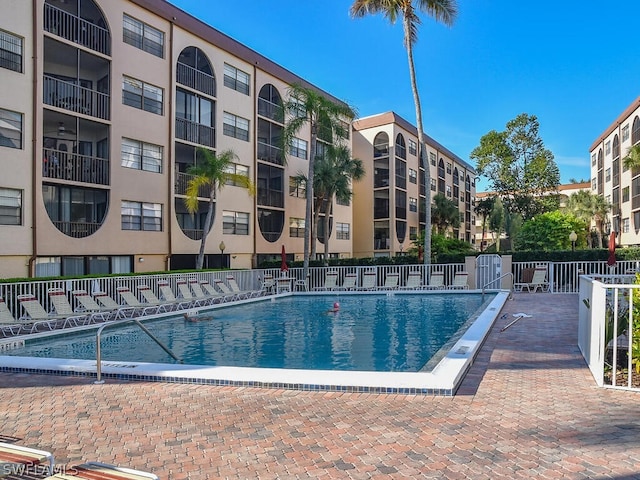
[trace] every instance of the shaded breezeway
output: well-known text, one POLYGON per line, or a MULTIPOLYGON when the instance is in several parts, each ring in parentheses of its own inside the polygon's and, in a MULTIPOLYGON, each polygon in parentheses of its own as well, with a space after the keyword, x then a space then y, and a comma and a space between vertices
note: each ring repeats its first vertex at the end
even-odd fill
POLYGON ((625 479, 640 478, 640 396, 634 393, 597 388, 577 348, 577 294, 519 294, 507 305, 455 397, 440 397, 306 392, 176 384, 109 382, 95 386, 85 378, 0 374, 0 436, 27 445, 52 450, 58 463, 66 464, 86 460, 99 460, 151 471, 166 479, 248 478, 458 478, 483 479, 508 478, 606 478, 625 479), (500 329, 521 312, 531 314, 501 333, 500 329))

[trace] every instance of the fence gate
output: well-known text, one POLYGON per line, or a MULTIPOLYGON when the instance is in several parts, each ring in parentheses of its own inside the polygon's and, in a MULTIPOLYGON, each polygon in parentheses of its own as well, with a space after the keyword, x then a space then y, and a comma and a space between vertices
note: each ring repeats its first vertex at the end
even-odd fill
POLYGON ((484 286, 491 289, 500 288, 501 283, 498 279, 502 274, 502 259, 500 255, 494 254, 484 254, 476 256, 476 288, 480 289, 484 286))

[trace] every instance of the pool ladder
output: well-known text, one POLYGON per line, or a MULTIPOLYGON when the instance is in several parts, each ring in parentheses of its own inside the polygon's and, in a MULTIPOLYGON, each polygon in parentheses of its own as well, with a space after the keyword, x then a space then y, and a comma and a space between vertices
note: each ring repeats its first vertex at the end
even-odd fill
POLYGON ((96 334, 96 379, 95 384, 101 384, 105 382, 102 380, 101 365, 101 339, 102 331, 106 328, 113 325, 120 325, 131 322, 136 324, 154 341, 166 352, 173 358, 180 363, 183 363, 166 345, 155 336, 136 318, 131 318, 129 319, 121 320, 102 325, 98 330, 96 334))
POLYGON ((498 277, 499 278, 494 279, 482 286, 482 299, 484 302, 484 297, 486 288, 490 285, 491 285, 500 280, 508 276, 512 277, 511 278, 511 284, 509 296, 509 300, 513 298, 513 289, 514 277, 512 272, 507 272, 498 277))

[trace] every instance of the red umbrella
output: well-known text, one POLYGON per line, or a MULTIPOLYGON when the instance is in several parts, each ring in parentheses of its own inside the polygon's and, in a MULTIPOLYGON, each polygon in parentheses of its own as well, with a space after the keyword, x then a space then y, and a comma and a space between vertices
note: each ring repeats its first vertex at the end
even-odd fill
POLYGON ((609 256, 607 262, 608 266, 614 266, 616 263, 616 258, 615 254, 616 246, 616 232, 612 231, 610 235, 608 247, 609 252, 609 256))
POLYGON ((289 268, 286 262, 286 258, 285 247, 286 246, 282 245, 281 256, 281 272, 288 272, 289 268))

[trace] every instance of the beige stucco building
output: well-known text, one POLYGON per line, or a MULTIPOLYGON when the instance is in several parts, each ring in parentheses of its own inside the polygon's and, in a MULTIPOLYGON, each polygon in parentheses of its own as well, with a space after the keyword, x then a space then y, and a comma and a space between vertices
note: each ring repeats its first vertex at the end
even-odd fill
POLYGON ((591 185, 592 193, 604 196, 613 206, 611 214, 606 226, 617 232, 617 244, 623 246, 640 245, 640 169, 628 169, 624 167, 623 160, 627 155, 629 148, 640 143, 640 97, 634 100, 594 142, 590 147, 591 169, 591 185))
MULTIPOLYGON (((353 241, 353 253, 355 257, 395 255, 410 247, 418 232, 424 229, 424 214, 421 208, 425 200, 424 171, 418 156, 417 128, 393 112, 381 114, 359 119, 353 123, 353 156, 363 160, 367 174, 362 181, 354 183, 353 222, 355 233, 353 241)), ((428 159, 431 182, 431 198, 439 192, 457 204, 461 217, 460 228, 451 232, 452 236, 473 243, 475 235, 475 219, 473 215, 475 200, 475 170, 467 163, 429 136, 425 135, 426 147, 424 158, 428 159)))

